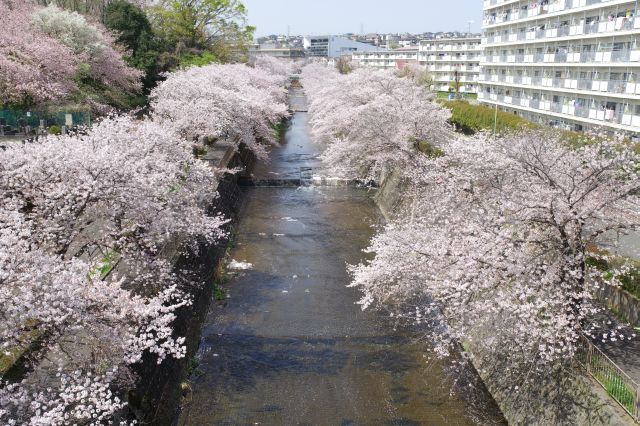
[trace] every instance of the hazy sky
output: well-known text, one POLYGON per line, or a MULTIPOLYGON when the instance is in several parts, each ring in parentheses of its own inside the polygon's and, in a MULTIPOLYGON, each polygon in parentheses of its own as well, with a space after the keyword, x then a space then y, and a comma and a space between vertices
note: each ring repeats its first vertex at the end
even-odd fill
POLYGON ((470 25, 473 32, 480 32, 482 12, 482 0, 389 0, 385 1, 371 0, 242 0, 249 11, 249 24, 257 26, 256 36, 274 34, 286 34, 288 24, 292 35, 314 35, 348 33, 360 33, 362 25, 366 33, 372 32, 391 33, 401 32, 420 33, 430 31, 467 31, 469 19, 475 22, 470 25))

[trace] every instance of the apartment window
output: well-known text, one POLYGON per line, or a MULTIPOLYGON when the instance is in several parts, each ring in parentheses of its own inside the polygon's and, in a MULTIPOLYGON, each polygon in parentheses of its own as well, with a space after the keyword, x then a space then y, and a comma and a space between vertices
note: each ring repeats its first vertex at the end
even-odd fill
POLYGON ((625 49, 627 43, 613 43, 613 51, 620 51, 625 49))
POLYGON ((614 44, 609 42, 601 42, 599 46, 599 51, 602 52, 608 52, 612 50, 614 44))
POLYGON ((599 16, 590 16, 592 17, 587 17, 585 23, 588 25, 594 25, 598 23, 599 21, 599 16))

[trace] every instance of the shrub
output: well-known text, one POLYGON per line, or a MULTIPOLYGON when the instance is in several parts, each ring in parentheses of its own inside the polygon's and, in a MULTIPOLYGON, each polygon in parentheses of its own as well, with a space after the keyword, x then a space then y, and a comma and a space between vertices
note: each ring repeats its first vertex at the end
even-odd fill
POLYGON ((57 125, 51 125, 47 130, 49 135, 60 135, 61 133, 61 127, 57 125))
POLYGON ((212 53, 208 51, 205 51, 199 54, 189 53, 185 54, 180 57, 180 63, 179 68, 184 69, 194 66, 202 67, 214 63, 220 63, 219 59, 212 53))
POLYGON ((445 154, 443 150, 433 145, 427 141, 423 140, 416 142, 416 149, 424 154, 430 158, 436 158, 444 156, 445 154))

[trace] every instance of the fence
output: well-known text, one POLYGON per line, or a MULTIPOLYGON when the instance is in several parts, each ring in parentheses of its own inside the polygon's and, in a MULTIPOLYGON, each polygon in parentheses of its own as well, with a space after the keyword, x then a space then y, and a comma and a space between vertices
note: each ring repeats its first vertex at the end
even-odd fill
POLYGON ((28 126, 35 129, 41 125, 41 120, 43 120, 45 128, 53 125, 70 127, 80 125, 91 125, 91 116, 89 112, 81 111, 63 111, 59 112, 33 111, 10 109, 0 109, 0 125, 7 126, 18 129, 28 126))
POLYGON ((579 349, 577 355, 577 360, 586 370, 607 392, 636 422, 640 422, 640 388, 637 383, 623 371, 585 336, 581 336, 579 343, 579 349))

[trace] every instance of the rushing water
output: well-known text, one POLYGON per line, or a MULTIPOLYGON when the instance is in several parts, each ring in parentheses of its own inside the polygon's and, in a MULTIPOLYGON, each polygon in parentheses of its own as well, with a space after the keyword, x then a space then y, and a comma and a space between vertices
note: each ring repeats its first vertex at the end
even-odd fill
MULTIPOLYGON (((192 393, 180 416, 179 423, 185 425, 419 425, 473 425, 472 416, 486 424, 502 422, 491 399, 482 397, 472 406, 462 391, 451 397, 452 381, 444 372, 446 366, 428 356, 427 346, 420 342, 415 331, 396 329, 379 313, 361 310, 355 303, 359 297, 359 290, 345 287, 350 282, 345 265, 359 262, 381 216, 366 190, 353 188, 307 187, 257 187, 244 189, 244 204, 231 257, 236 268, 251 267, 230 272, 231 278, 225 285, 229 295, 225 303, 214 304, 203 327, 198 366, 192 377, 192 393)), ((258 177, 298 178, 300 167, 317 167, 316 148, 309 142, 306 112, 294 114, 284 145, 273 150, 270 163, 256 170, 258 177)))

